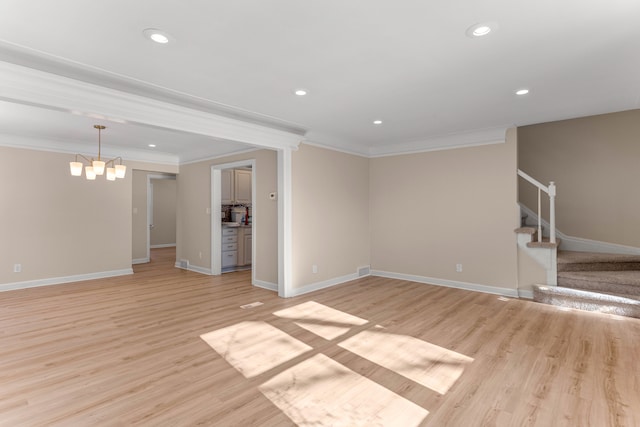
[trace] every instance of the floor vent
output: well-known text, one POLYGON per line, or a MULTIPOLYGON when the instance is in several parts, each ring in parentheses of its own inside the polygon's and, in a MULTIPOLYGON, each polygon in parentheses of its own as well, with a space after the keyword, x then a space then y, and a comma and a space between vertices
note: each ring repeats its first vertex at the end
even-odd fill
POLYGON ((246 304, 239 307, 243 309, 253 308, 264 304, 261 302, 252 302, 254 303, 246 304))
POLYGON ((357 275, 358 273, 358 277, 361 277, 370 275, 370 266, 366 266, 358 268, 357 275))

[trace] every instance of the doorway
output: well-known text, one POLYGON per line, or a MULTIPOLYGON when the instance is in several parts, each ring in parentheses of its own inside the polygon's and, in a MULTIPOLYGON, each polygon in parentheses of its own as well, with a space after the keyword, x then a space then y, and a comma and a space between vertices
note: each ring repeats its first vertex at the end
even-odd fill
POLYGON ((240 258, 244 265, 239 267, 246 267, 248 257, 251 263, 252 277, 252 285, 256 285, 256 270, 253 265, 256 260, 255 254, 257 230, 259 226, 259 213, 256 209, 256 159, 235 162, 211 166, 211 263, 213 275, 219 275, 230 270, 230 266, 237 265, 238 256, 238 250, 242 251, 240 258), (247 180, 247 174, 230 173, 230 171, 244 171, 251 171, 250 184, 250 201, 247 196, 246 187, 236 198, 235 191, 236 186, 235 178, 247 180), (227 239, 229 243, 223 247, 223 239, 227 239), (246 217, 248 210, 250 218, 246 217), (223 205, 225 209, 223 217, 223 205), (242 242, 237 241, 240 237, 242 242), (223 218, 226 224, 223 225, 223 218), (250 249, 245 246, 250 245, 250 249))
POLYGON ((177 200, 176 175, 170 174, 147 174, 147 232, 146 247, 147 259, 151 260, 151 248, 167 248, 176 246, 176 218, 177 200))

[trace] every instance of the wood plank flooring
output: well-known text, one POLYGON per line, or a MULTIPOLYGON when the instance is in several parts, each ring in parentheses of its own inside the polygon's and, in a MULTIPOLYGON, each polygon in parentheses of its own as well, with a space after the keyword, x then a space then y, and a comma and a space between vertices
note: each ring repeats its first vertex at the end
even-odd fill
POLYGON ((456 426, 640 426, 640 320, 572 310, 567 311, 537 303, 403 281, 369 277, 296 298, 280 299, 275 293, 250 286, 250 271, 211 277, 173 268, 176 256, 172 248, 152 251, 152 263, 136 266, 134 275, 0 293, 0 426, 193 426, 389 425, 456 426), (258 352, 295 341, 302 352, 279 352, 274 362, 252 355, 252 364, 261 364, 241 372, 228 362, 254 345, 258 352), (235 332, 240 325, 259 325, 277 338, 235 332), (200 337, 215 331, 215 349, 200 337), (321 411, 332 404, 339 408, 333 417, 321 411), (264 304, 247 310, 239 306, 257 301, 264 304), (350 389, 358 392, 349 399, 350 389))

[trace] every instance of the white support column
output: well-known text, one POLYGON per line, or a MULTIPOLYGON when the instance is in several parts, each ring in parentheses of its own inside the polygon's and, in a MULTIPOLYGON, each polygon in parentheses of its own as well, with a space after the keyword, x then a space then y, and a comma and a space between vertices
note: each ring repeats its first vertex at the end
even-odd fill
POLYGON ((277 156, 278 164, 278 252, 278 296, 285 298, 292 296, 292 186, 292 150, 288 148, 278 150, 277 156))
POLYGON ((556 243, 556 228, 555 207, 555 203, 556 189, 555 182, 551 181, 548 188, 548 192, 550 201, 550 243, 556 243))

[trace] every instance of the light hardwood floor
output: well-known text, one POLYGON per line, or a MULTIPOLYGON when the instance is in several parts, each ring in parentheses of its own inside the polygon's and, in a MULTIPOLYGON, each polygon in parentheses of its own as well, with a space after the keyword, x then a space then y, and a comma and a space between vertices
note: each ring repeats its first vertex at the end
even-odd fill
POLYGON ((578 311, 565 311, 532 302, 415 283, 371 277, 292 299, 279 299, 275 293, 250 286, 250 271, 211 277, 173 268, 173 249, 154 250, 151 264, 135 266, 135 275, 0 293, 0 426, 200 425, 245 426, 332 425, 514 426, 640 426, 640 320, 578 311), (239 306, 258 301, 264 305, 244 310, 239 306))

